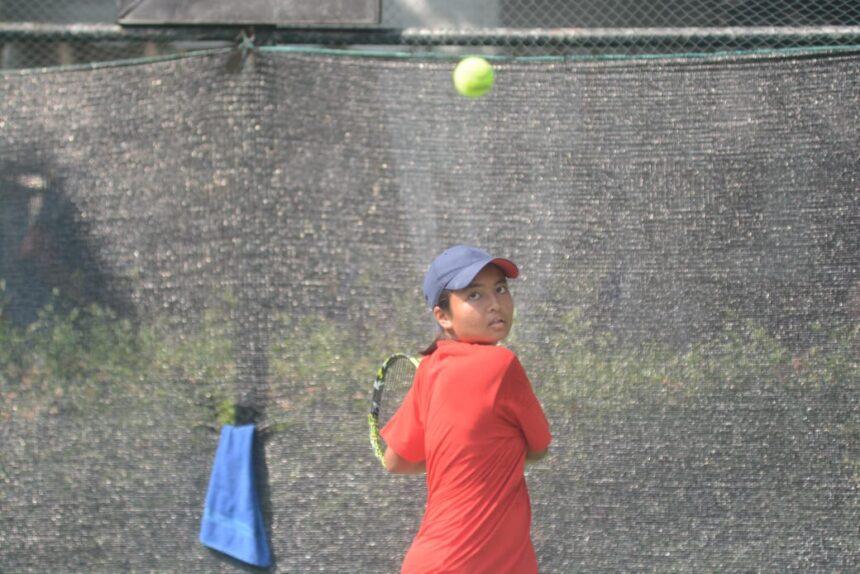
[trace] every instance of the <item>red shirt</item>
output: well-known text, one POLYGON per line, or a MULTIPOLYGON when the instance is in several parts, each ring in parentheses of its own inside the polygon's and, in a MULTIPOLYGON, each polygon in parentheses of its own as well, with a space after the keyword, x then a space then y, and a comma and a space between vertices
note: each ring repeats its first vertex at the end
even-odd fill
POLYGON ((399 456, 413 462, 426 460, 428 493, 425 513, 419 530, 405 558, 401 572, 405 574, 455 573, 466 574, 531 574, 537 572, 537 563, 530 536, 531 508, 524 473, 525 457, 528 450, 541 451, 548 447, 551 438, 548 423, 524 370, 514 353, 503 347, 441 340, 437 350, 422 361, 413 384, 402 405, 382 431, 383 439, 399 456))

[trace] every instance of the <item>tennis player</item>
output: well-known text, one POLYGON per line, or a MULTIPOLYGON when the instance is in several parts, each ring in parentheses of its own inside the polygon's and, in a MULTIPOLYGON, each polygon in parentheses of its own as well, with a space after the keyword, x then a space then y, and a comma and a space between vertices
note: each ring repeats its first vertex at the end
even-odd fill
POLYGON ((511 260, 496 258, 475 247, 458 245, 445 250, 432 263, 424 278, 424 296, 441 329, 439 335, 425 352, 414 383, 400 407, 381 433, 387 445, 384 463, 389 472, 406 474, 427 473, 427 503, 421 526, 402 564, 402 574, 456 573, 465 574, 536 574, 537 562, 530 535, 531 507, 524 472, 525 461, 537 461, 545 456, 551 439, 548 422, 523 368, 513 351, 496 345, 510 333, 514 305, 506 280, 517 277, 519 269, 511 260))

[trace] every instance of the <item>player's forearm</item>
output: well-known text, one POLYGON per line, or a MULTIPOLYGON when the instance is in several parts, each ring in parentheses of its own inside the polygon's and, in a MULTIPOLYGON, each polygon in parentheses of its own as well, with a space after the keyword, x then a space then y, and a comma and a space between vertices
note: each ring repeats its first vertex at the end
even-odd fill
POLYGON ((532 463, 537 462, 541 460, 546 456, 548 452, 548 448, 540 451, 527 451, 526 458, 526 463, 532 463))
POLYGON ((402 474, 413 475, 424 474, 426 471, 426 462, 422 461, 415 463, 405 461, 394 469, 389 469, 389 472, 397 474, 402 474))
POLYGON ((426 472, 426 461, 413 462, 399 456, 392 449, 388 448, 385 453, 384 460, 384 465, 386 470, 391 473, 398 474, 422 474, 426 472))

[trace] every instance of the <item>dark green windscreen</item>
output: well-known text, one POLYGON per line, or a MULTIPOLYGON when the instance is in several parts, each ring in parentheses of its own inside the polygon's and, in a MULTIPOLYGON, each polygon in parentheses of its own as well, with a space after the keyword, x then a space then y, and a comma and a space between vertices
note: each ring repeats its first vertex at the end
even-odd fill
POLYGON ((395 572, 417 528, 423 506, 423 480, 385 475, 369 446, 366 416, 375 369, 387 353, 422 349, 435 334, 419 290, 429 260, 450 243, 468 242, 516 260, 523 273, 513 284, 518 323, 508 344, 519 353, 551 420, 554 439, 549 458, 527 471, 533 509, 533 537, 543 572, 850 572, 860 567, 860 432, 858 342, 860 263, 860 55, 851 52, 625 60, 495 60, 497 83, 488 97, 463 99, 451 88, 452 59, 290 51, 270 48, 251 54, 241 68, 228 51, 98 68, 8 74, 0 78, 0 567, 10 572, 233 572, 249 570, 199 545, 197 536, 219 425, 254 412, 261 427, 258 474, 277 572, 395 572))

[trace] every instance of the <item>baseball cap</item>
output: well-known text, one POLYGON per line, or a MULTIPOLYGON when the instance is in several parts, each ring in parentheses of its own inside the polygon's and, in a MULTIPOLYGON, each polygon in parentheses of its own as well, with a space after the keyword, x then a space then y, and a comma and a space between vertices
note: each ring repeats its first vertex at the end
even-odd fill
POLYGON ((495 258, 485 251, 477 248, 465 245, 455 245, 445 250, 433 260, 424 278, 423 289, 426 303, 432 309, 436 306, 443 290, 455 290, 467 287, 478 273, 487 265, 492 263, 498 266, 508 278, 516 278, 519 273, 517 266, 510 260, 502 258, 495 258))

